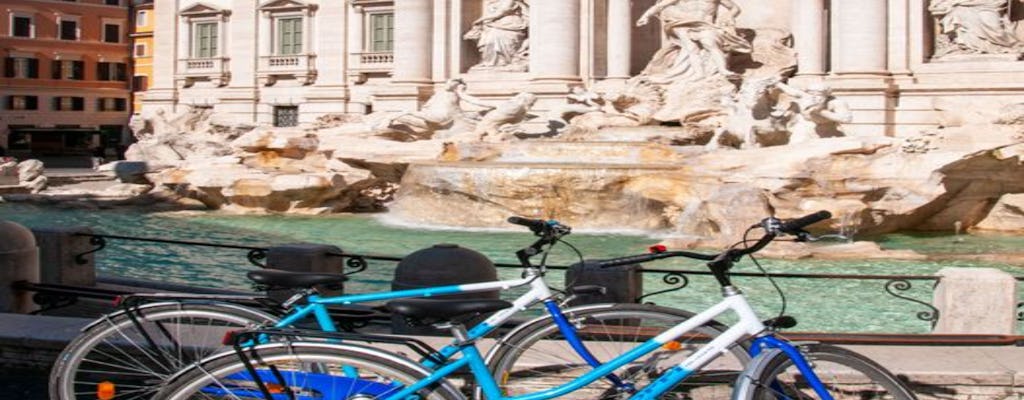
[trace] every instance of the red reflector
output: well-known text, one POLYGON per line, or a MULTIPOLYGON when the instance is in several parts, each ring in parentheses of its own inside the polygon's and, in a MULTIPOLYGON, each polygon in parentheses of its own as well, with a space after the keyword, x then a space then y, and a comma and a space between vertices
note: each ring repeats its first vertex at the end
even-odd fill
POLYGON ((113 301, 113 306, 116 307, 120 307, 124 299, 123 297, 119 295, 120 296, 116 296, 113 301))
POLYGON ((237 331, 232 330, 225 332, 225 333, 222 339, 222 344, 226 346, 233 346, 235 343, 235 336, 237 332, 237 331))
POLYGON ((649 248, 649 252, 652 253, 663 253, 667 251, 667 247, 664 245, 659 245, 650 246, 649 248))

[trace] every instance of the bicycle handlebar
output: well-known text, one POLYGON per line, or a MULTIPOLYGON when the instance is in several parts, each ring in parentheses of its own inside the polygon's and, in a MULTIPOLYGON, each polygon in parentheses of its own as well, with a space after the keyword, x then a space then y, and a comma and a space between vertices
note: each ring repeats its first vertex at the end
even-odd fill
POLYGON ((506 220, 510 223, 527 227, 535 233, 539 233, 543 231, 548 226, 548 222, 544 220, 536 219, 532 219, 524 218, 516 216, 512 216, 506 220))
POLYGON ((767 218, 755 226, 764 228, 766 232, 754 245, 741 249, 732 249, 716 254, 706 254, 683 251, 663 252, 628 256, 594 261, 601 268, 606 268, 643 263, 666 258, 679 257, 685 257, 698 260, 717 262, 728 260, 730 263, 745 255, 751 254, 761 250, 768 244, 780 233, 797 235, 803 232, 803 228, 812 224, 831 218, 831 213, 827 211, 821 211, 798 218, 784 222, 772 217, 767 218))

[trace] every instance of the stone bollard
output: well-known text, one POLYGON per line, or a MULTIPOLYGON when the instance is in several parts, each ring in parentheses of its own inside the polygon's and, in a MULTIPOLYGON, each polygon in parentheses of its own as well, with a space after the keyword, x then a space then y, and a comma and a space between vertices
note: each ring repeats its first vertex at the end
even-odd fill
POLYGON ((37 309, 32 300, 32 293, 14 290, 11 286, 14 282, 22 281, 39 282, 39 254, 36 242, 30 230, 18 224, 7 221, 0 221, 0 312, 7 313, 29 313, 37 309))
POLYGON ((944 268, 937 273, 941 278, 934 292, 933 303, 939 311, 939 319, 933 331, 940 334, 988 334, 1011 335, 1016 334, 1017 314, 1016 280, 1009 273, 989 268, 944 268))
MULTIPOLYGON (((291 244, 269 248, 267 254, 267 268, 296 272, 331 273, 339 274, 344 272, 344 258, 329 254, 342 254, 342 249, 336 246, 316 244, 291 244)), ((284 300, 291 296, 292 292, 288 291, 274 291, 268 294, 274 299, 284 300)), ((335 290, 322 291, 326 295, 341 295, 344 289, 340 287, 335 290)))
POLYGON ((50 228, 38 228, 32 230, 39 248, 40 276, 40 283, 95 287, 96 281, 96 273, 94 253, 88 253, 97 249, 98 245, 92 243, 93 237, 89 236, 81 236, 77 234, 92 234, 93 230, 86 227, 54 227, 50 228))
POLYGON ((591 294, 581 295, 571 302, 571 305, 578 305, 602 303, 635 303, 637 298, 643 295, 643 281, 640 265, 634 265, 606 268, 600 268, 596 263, 586 262, 571 265, 565 275, 566 288, 590 285, 605 287, 605 294, 591 294))

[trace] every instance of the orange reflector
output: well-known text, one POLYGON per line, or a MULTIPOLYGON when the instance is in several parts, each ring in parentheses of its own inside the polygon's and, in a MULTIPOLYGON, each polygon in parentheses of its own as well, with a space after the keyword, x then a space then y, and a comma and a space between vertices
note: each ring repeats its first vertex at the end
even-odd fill
POLYGON ((663 253, 667 251, 667 247, 664 245, 659 244, 659 245, 650 246, 648 249, 650 253, 655 253, 655 254, 659 253, 663 253))
POLYGON ((115 308, 120 307, 124 299, 122 296, 119 295, 115 297, 113 301, 113 305, 115 308))
POLYGON ((226 331, 222 339, 222 345, 229 346, 233 346, 235 343, 235 336, 237 332, 233 330, 226 331))
POLYGON ((107 381, 103 381, 105 382, 100 382, 97 386, 97 396, 98 400, 113 400, 116 396, 116 391, 114 383, 107 381))
POLYGON ((269 392, 273 394, 280 394, 285 393, 285 387, 282 385, 275 384, 269 383, 270 384, 266 384, 266 387, 269 392))
POLYGON ((681 350, 683 346, 680 342, 676 341, 671 341, 666 343, 661 347, 664 349, 670 351, 677 351, 681 350))

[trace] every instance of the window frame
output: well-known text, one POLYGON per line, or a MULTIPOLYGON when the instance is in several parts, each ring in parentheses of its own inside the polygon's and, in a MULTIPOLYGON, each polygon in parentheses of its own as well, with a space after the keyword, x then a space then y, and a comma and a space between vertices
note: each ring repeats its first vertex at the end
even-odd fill
POLYGON ((63 41, 80 41, 81 39, 82 28, 81 23, 81 18, 77 16, 61 15, 57 19, 57 39, 63 41), (73 39, 64 38, 65 32, 64 22, 71 22, 75 24, 74 35, 73 39))
POLYGON ((214 19, 195 19, 190 24, 191 31, 190 38, 190 55, 196 59, 210 59, 219 57, 221 48, 220 44, 221 39, 221 21, 214 19), (203 55, 201 46, 202 34, 201 30, 203 26, 211 26, 209 33, 213 34, 209 36, 210 40, 211 48, 208 54, 203 55))
POLYGON ((274 54, 282 56, 292 56, 305 54, 305 50, 306 18, 301 14, 282 14, 273 17, 274 33, 274 54), (286 45, 285 35, 290 33, 285 31, 284 23, 291 23, 290 41, 287 45, 291 47, 286 51, 286 45))
POLYGON ((140 27, 149 26, 149 9, 144 10, 138 10, 136 13, 136 18, 135 22, 136 22, 135 26, 140 27))
POLYGON ((393 53, 395 40, 394 33, 394 9, 381 9, 377 10, 367 11, 365 14, 364 33, 364 43, 363 50, 366 52, 381 53, 393 53), (377 31, 375 24, 376 18, 390 15, 390 31, 389 40, 382 42, 390 44, 390 49, 378 49, 375 47, 377 42, 375 35, 377 31))
POLYGON ((16 55, 14 56, 9 56, 4 59, 4 77, 15 79, 39 79, 39 59, 35 57, 21 56, 16 55))
POLYGON ((144 43, 135 43, 133 47, 133 52, 132 50, 133 57, 137 58, 144 57, 148 57, 148 46, 144 43), (139 54, 139 49, 142 48, 142 54, 139 54))
POLYGON ((59 80, 85 80, 85 63, 80 59, 57 59, 52 61, 51 66, 52 69, 51 74, 52 79, 59 80))
POLYGON ((32 13, 13 11, 9 15, 9 36, 13 38, 36 38, 36 26, 35 17, 32 13), (16 19, 27 19, 29 22, 29 31, 27 36, 16 35, 16 19))
POLYGON ((5 109, 11 111, 38 111, 38 101, 39 97, 34 95, 8 95, 5 109), (15 106, 17 100, 20 100, 20 107, 15 106))
POLYGON ((125 43, 125 23, 121 20, 117 20, 103 19, 101 22, 101 34, 100 41, 107 44, 121 44, 125 43), (107 30, 108 26, 116 26, 117 30, 116 41, 110 41, 109 39, 107 30))

